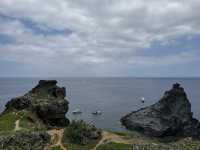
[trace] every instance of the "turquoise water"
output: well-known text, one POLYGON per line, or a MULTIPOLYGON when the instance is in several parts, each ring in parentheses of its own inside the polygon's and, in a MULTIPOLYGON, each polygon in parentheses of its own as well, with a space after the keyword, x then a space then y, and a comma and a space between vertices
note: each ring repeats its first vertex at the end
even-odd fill
MULTIPOLYGON (((154 103, 154 102, 158 101, 163 94, 165 90, 170 89, 173 83, 178 82, 184 87, 192 104, 192 110, 196 118, 200 119, 200 78, 53 78, 58 80, 58 85, 66 87, 67 93, 67 98, 70 103, 70 109, 68 113, 67 112, 67 117, 71 119, 82 119, 86 121, 94 124, 98 127, 106 129, 117 130, 125 130, 121 126, 119 121, 122 116, 130 112, 154 103), (78 107, 83 113, 80 115, 73 115, 72 111, 78 107), (99 116, 95 116, 90 113, 97 110, 101 110, 103 114, 99 116), (141 97, 145 97, 145 102, 143 105, 141 102, 141 97)), ((13 97, 22 95, 35 86, 40 79, 41 78, 0 78, 0 111, 3 111, 5 103, 13 97)))

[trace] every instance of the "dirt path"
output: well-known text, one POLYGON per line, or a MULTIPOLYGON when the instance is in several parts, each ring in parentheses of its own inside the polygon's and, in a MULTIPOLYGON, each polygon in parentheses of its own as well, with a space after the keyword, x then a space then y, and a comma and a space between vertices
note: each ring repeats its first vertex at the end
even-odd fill
POLYGON ((130 144, 134 143, 133 140, 134 139, 126 139, 122 136, 109 132, 105 131, 103 131, 102 136, 102 138, 99 142, 94 149, 91 150, 96 150, 97 148, 98 147, 103 144, 107 142, 113 142, 117 143, 130 144))
POLYGON ((53 142, 55 139, 55 143, 49 147, 48 146, 49 149, 56 146, 60 146, 63 150, 68 150, 63 146, 62 141, 64 130, 65 129, 54 129, 52 130, 47 131, 49 135, 50 134, 51 135, 53 142))
POLYGON ((21 127, 19 126, 20 120, 18 119, 17 121, 16 119, 15 126, 14 130, 16 131, 21 130, 21 127))

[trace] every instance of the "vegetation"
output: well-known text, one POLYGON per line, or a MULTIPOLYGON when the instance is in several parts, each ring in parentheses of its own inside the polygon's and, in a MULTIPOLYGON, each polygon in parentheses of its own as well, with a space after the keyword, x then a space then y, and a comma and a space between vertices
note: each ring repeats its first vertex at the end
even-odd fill
POLYGON ((64 150, 59 146, 55 146, 56 147, 53 147, 49 150, 64 150))
POLYGON ((0 117, 0 130, 1 132, 4 131, 2 132, 14 130, 15 125, 15 121, 18 119, 18 115, 15 114, 15 112, 10 112, 8 113, 2 114, 0 117))
POLYGON ((121 143, 118 143, 118 141, 115 141, 116 139, 111 140, 105 141, 105 143, 101 145, 96 149, 99 150, 127 150, 131 149, 140 150, 200 150, 200 141, 190 138, 181 138, 175 137, 157 138, 151 138, 145 137, 141 135, 131 133, 129 136, 126 132, 123 136, 123 133, 119 133, 119 134, 115 132, 114 134, 117 134, 123 138, 125 142, 121 141, 121 143))
POLYGON ((66 141, 69 142, 76 144, 85 145, 92 141, 93 140, 99 139, 101 136, 101 131, 92 125, 90 125, 86 123, 83 121, 72 121, 70 125, 65 129, 64 133, 63 142, 65 143, 66 141))
POLYGON ((104 144, 99 146, 97 149, 98 150, 133 150, 132 145, 123 144, 119 143, 115 143, 111 142, 111 143, 104 144))
POLYGON ((25 112, 20 112, 20 117, 21 115, 20 120, 20 124, 19 124, 21 128, 32 130, 45 130, 45 127, 41 120, 34 114, 33 113, 28 111, 23 111, 25 112))
POLYGON ((88 143, 89 144, 83 145, 71 143, 65 143, 64 146, 67 147, 67 150, 91 150, 92 149, 97 145, 98 141, 99 140, 93 140, 88 143))

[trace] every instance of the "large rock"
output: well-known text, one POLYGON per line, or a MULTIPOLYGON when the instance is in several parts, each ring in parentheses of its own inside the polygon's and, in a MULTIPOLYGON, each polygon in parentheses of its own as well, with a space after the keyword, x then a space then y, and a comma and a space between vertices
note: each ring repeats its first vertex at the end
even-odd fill
POLYGON ((24 109, 31 111, 37 114, 40 119, 43 120, 47 127, 61 127, 65 126, 69 124, 69 121, 65 116, 68 110, 68 102, 65 98, 66 94, 65 88, 63 87, 59 87, 56 85, 58 81, 52 80, 41 80, 38 85, 31 90, 31 91, 20 97, 14 98, 6 104, 6 108, 5 112, 12 110, 18 110, 20 111, 24 109))
POLYGON ((200 136, 200 125, 199 121, 193 118, 193 115, 191 111, 191 105, 183 88, 177 83, 176 82, 171 90, 165 92, 164 96, 156 103, 150 106, 133 112, 121 118, 121 121, 124 126, 128 129, 132 130, 136 130, 143 133, 148 136, 158 137, 169 136, 179 135, 184 136, 190 136, 199 138, 200 136))

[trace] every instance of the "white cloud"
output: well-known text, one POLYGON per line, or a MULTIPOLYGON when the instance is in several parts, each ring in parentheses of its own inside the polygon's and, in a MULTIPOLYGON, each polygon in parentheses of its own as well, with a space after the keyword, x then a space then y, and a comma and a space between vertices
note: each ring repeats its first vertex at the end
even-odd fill
POLYGON ((13 38, 16 42, 6 45, 0 45, 0 59, 4 59, 9 60, 35 64, 37 65, 44 61, 48 64, 57 62, 62 65, 69 63, 77 65, 82 64, 96 65, 101 64, 108 65, 120 62, 126 64, 140 65, 173 64, 189 62, 197 60, 196 55, 187 53, 187 58, 184 52, 174 55, 162 56, 159 58, 139 55, 138 51, 151 47, 152 43, 158 41, 162 44, 168 44, 176 38, 187 35, 200 34, 200 16, 199 12, 200 4, 200 0, 133 0, 75 0, 0 0, 0 14, 11 17, 11 19, 0 19, 0 33, 5 34, 13 38), (23 19, 33 22, 42 30, 56 29, 57 30, 69 30, 73 33, 65 34, 49 34, 45 35, 36 33, 22 22, 23 19))

